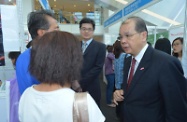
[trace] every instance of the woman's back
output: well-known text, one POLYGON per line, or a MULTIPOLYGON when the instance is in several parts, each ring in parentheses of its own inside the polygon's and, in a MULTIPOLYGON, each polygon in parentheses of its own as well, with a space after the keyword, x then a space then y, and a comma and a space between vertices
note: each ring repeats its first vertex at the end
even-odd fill
MULTIPOLYGON (((20 101, 20 104, 19 113, 24 116, 20 116, 20 118, 21 122, 69 122, 73 122, 73 106, 74 96, 75 92, 69 88, 63 88, 56 90, 48 92, 43 92, 35 90, 32 85, 32 87, 28 88, 23 94, 20 101)), ((104 121, 104 117, 100 111, 96 104, 89 94, 87 96, 88 105, 89 121, 90 122, 102 122, 104 121), (97 115, 97 117, 94 116, 97 115)))
POLYGON ((125 58, 127 54, 125 53, 121 53, 118 59, 117 57, 114 61, 114 70, 115 74, 116 78, 115 76, 115 82, 116 80, 115 85, 116 89, 121 89, 121 85, 123 82, 123 76, 124 62, 125 58))
MULTIPOLYGON (((19 116, 20 122, 73 122, 73 106, 74 96, 75 92, 71 88, 72 84, 76 82, 75 81, 80 79, 80 73, 82 65, 82 54, 79 40, 71 33, 58 31, 52 31, 54 32, 49 32, 45 34, 40 38, 38 40, 34 40, 31 50, 31 58, 29 68, 30 73, 40 82, 40 84, 34 85, 28 88, 22 95, 20 100, 19 109, 19 116)), ((88 93, 87 95, 87 104, 83 104, 86 102, 84 99, 80 99, 85 102, 80 102, 81 106, 88 106, 89 122, 104 122, 105 119, 100 110, 94 101, 88 93)), ((83 116, 85 112, 80 112, 83 116)), ((80 109, 86 109, 85 108, 80 109)))

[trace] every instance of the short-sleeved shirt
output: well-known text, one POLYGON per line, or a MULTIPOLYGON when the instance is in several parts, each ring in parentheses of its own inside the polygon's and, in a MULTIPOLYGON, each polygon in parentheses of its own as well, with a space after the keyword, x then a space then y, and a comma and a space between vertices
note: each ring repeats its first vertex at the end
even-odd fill
MULTIPOLYGON (((19 107, 19 118, 21 122, 73 122, 73 106, 74 96, 75 92, 72 89, 68 88, 63 88, 61 89, 48 92, 43 92, 35 90, 33 87, 29 87, 23 94, 21 97, 19 107)), ((89 122, 104 122, 105 118, 101 112, 97 105, 93 99, 90 95, 91 94, 87 94, 87 101, 89 117, 89 122)))

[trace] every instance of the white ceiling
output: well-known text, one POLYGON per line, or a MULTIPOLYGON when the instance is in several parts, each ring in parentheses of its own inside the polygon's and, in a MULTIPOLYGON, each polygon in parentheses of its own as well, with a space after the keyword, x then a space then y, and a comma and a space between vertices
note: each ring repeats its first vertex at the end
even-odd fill
MULTIPOLYGON (((164 20, 159 18, 152 15, 150 15, 141 11, 139 11, 133 14, 133 15, 138 16, 144 19, 145 20, 147 25, 153 27, 148 28, 150 32, 151 31, 155 31, 154 30, 156 26, 158 32, 162 32, 170 29, 173 28, 184 26, 185 14, 186 0, 161 0, 161 1, 157 3, 146 8, 145 9, 162 17, 173 21, 175 21, 180 24, 179 25, 175 25, 168 22, 164 20)), ((109 31, 110 32, 114 34, 118 34, 120 25, 122 21, 123 20, 128 16, 126 16, 122 18, 124 19, 119 20, 118 22, 113 25, 110 26, 109 31)), ((108 1, 108 5, 109 4, 115 0, 106 0, 104 1, 108 1)), ((120 8, 120 9, 124 8, 127 4, 120 8)), ((130 16, 132 16, 131 14, 130 16)))
MULTIPOLYGON (((168 27, 174 26, 174 23, 173 25, 165 20, 174 21, 180 24, 184 24, 185 10, 186 0, 156 0, 154 0, 159 2, 150 6, 145 8, 147 12, 148 11, 152 14, 148 14, 146 13, 141 11, 137 11, 136 13, 133 12, 133 15, 139 16, 143 18, 147 23, 149 25, 166 27, 170 28, 168 27), (158 15, 157 17, 154 15, 158 15), (164 18, 166 19, 161 19, 164 18), (158 17, 159 16, 161 17, 158 17)), ((126 6, 127 6, 132 2, 135 0, 124 0, 128 2, 128 4, 123 4, 119 2, 116 2, 116 0, 94 0, 96 1, 100 1, 110 5, 117 6, 118 10, 114 11, 116 12, 121 9, 122 9, 126 6)), ((129 15, 128 15, 123 18, 124 19, 129 15)), ((132 14, 130 15, 131 17, 132 15, 132 14)))
MULTIPOLYGON (((177 22, 181 24, 178 25, 182 25, 184 24, 185 10, 185 6, 186 0, 163 0, 159 2, 158 3, 151 6, 147 8, 146 9, 161 16, 166 18, 177 22)), ((164 27, 171 28, 169 27, 175 26, 170 23, 158 18, 154 16, 149 15, 141 11, 134 15, 136 15, 142 17, 147 21, 153 24, 154 25, 164 27)))

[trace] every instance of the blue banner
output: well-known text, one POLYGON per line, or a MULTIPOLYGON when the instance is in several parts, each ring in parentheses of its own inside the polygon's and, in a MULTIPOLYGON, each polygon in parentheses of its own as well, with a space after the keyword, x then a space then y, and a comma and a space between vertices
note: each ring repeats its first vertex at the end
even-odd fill
POLYGON ((138 9, 139 9, 149 3, 153 1, 154 0, 137 0, 133 2, 127 6, 123 9, 124 13, 123 17, 124 16, 125 16, 129 14, 138 9))
POLYGON ((122 18, 123 14, 122 16, 122 10, 121 10, 114 15, 104 22, 104 27, 106 27, 111 24, 122 18))
POLYGON ((136 0, 130 4, 126 6, 121 10, 111 17, 104 22, 104 27, 106 27, 112 24, 120 19, 125 16, 133 12, 139 10, 137 9, 141 9, 141 8, 149 3, 154 2, 152 1, 157 1, 155 0, 136 0))
POLYGON ((41 5, 44 10, 50 10, 50 6, 48 0, 39 0, 39 1, 41 5))

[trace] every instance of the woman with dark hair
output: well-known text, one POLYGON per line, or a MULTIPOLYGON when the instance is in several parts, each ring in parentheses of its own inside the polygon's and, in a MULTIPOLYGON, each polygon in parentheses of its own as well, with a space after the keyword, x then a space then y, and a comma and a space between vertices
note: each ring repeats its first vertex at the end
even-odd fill
POLYGON ((162 51, 170 55, 171 55, 171 45, 170 41, 166 38, 161 38, 157 40, 155 44, 155 49, 162 51))
POLYGON ((115 57, 114 64, 115 80, 115 88, 117 89, 121 89, 121 86, 123 82, 123 72, 124 64, 124 60, 127 55, 124 51, 121 46, 120 41, 117 40, 114 44, 114 53, 115 57))
MULTIPOLYGON (((113 46, 114 46, 114 53, 115 57, 114 64, 115 80, 115 87, 116 89, 120 89, 122 88, 123 78, 123 73, 124 65, 125 57, 126 57, 129 55, 125 53, 121 46, 121 44, 119 40, 116 40, 116 41, 113 46)), ((120 106, 119 104, 116 108, 116 114, 119 119, 120 117, 120 106)))
POLYGON ((12 51, 8 53, 9 60, 10 58, 14 67, 15 67, 18 56, 21 54, 20 51, 12 51))
MULTIPOLYGON (((77 38, 68 32, 55 31, 47 33, 38 40, 33 41, 33 46, 31 50, 31 57, 29 70, 31 74, 39 80, 40 84, 32 86, 25 90, 21 97, 19 107, 19 117, 21 122, 64 122, 73 122, 73 106, 74 96, 75 92, 70 88, 72 83, 76 80, 79 80, 80 76, 80 72, 82 65, 82 53, 80 43, 77 38)), ((100 110, 96 104, 91 96, 87 92, 87 103, 89 118, 89 122, 103 122, 105 119, 100 110)))
POLYGON ((176 57, 181 61, 182 57, 182 53, 183 43, 183 38, 182 37, 178 37, 175 39, 174 40, 172 43, 172 46, 173 50, 172 55, 176 57))

